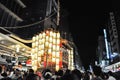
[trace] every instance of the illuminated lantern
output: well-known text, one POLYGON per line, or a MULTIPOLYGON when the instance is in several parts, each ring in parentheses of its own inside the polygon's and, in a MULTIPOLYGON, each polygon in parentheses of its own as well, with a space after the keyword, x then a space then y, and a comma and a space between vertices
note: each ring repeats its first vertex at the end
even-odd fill
POLYGON ((48 49, 48 54, 51 54, 52 53, 51 49, 48 49))
POLYGON ((41 50, 41 55, 45 54, 44 53, 44 50, 41 50))
POLYGON ((59 51, 60 49, 59 45, 56 46, 56 51, 59 51))
POLYGON ((32 53, 36 52, 35 51, 34 47, 32 50, 32 53))
POLYGON ((35 42, 33 42, 32 45, 32 47, 35 47, 35 42))
POLYGON ((56 44, 60 44, 60 39, 57 39, 56 44))
POLYGON ((33 37, 32 39, 33 43, 35 41, 35 37, 33 37))
POLYGON ((57 46, 53 45, 53 49, 55 52, 56 48, 56 47, 57 46))
POLYGON ((36 39, 37 42, 39 37, 39 36, 37 34, 36 39))
POLYGON ((60 38, 60 34, 61 33, 57 32, 57 38, 60 38))
POLYGON ((41 49, 44 49, 44 44, 42 44, 41 47, 41 49))
POLYGON ((53 44, 56 44, 56 39, 53 39, 53 44))
POLYGON ((38 44, 38 41, 37 40, 35 46, 39 45, 38 44))
POLYGON ((40 44, 39 46, 38 44, 38 50, 41 50, 42 49, 40 44))
POLYGON ((41 54, 41 51, 38 51, 38 55, 40 58, 41 54))
POLYGON ((49 37, 49 42, 52 42, 52 37, 49 37))
POLYGON ((52 56, 55 57, 55 52, 52 52, 52 56))
POLYGON ((33 69, 35 69, 36 71, 37 68, 42 66, 42 68, 45 67, 45 68, 48 67, 52 68, 52 67, 56 69, 56 70, 60 70, 58 69, 60 68, 62 64, 61 60, 62 61, 60 58, 60 46, 61 48, 60 44, 61 45, 60 41, 61 43, 60 37, 60 33, 51 29, 48 29, 44 31, 38 35, 37 34, 34 38, 33 36, 32 50, 33 50, 31 54, 32 60, 32 65, 33 69))
POLYGON ((42 38, 42 34, 40 32, 39 37, 41 40, 42 38))
POLYGON ((42 41, 43 45, 45 43, 45 39, 43 37, 42 41))
POLYGON ((38 61, 41 61, 41 57, 38 57, 38 61))
POLYGON ((46 35, 44 31, 42 35, 44 39, 46 37, 46 35))
POLYGON ((56 57, 60 57, 60 56, 59 52, 56 52, 56 57))
POLYGON ((45 47, 48 48, 49 44, 50 43, 46 41, 45 43, 45 47))
POLYGON ((59 58, 56 58, 56 64, 59 64, 59 58))
POLYGON ((56 62, 54 61, 56 60, 53 56, 52 61, 52 62, 56 62))
POLYGON ((36 46, 35 51, 36 52, 38 52, 38 48, 36 46))
POLYGON ((59 69, 59 65, 56 65, 56 71, 60 70, 59 69))
POLYGON ((49 43, 49 48, 52 48, 52 43, 49 43))
POLYGON ((46 40, 44 41, 49 41, 49 38, 50 37, 46 36, 46 40))

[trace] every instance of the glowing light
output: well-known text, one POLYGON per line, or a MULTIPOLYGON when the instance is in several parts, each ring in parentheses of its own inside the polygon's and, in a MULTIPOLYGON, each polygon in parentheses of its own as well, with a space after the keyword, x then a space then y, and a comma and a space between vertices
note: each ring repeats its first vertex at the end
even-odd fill
POLYGON ((56 58, 56 64, 59 64, 59 58, 56 58))
POLYGON ((38 41, 37 40, 35 46, 39 45, 38 44, 38 41))
POLYGON ((35 42, 33 42, 32 45, 32 47, 35 47, 35 42))
POLYGON ((60 56, 59 52, 56 52, 56 57, 59 57, 60 56))
POLYGON ((53 44, 56 44, 56 39, 53 39, 53 44))
POLYGON ((49 41, 49 36, 46 36, 46 41, 49 41))
POLYGON ((59 51, 60 49, 59 45, 56 46, 56 51, 59 51))
POLYGON ((56 48, 56 47, 57 46, 53 45, 53 49, 55 52, 56 48))
POLYGON ((48 54, 51 54, 52 52, 52 50, 50 49, 48 49, 48 54))
POLYGON ((50 32, 50 36, 53 36, 53 32, 51 30, 50 32))
POLYGON ((52 43, 49 43, 49 48, 52 48, 52 43))
POLYGON ((35 51, 32 51, 31 57, 32 55, 32 59, 33 63, 32 61, 32 66, 34 66, 33 68, 35 69, 41 66, 38 66, 40 65, 44 65, 42 66, 45 67, 54 66, 51 64, 55 63, 54 64, 55 69, 58 70, 59 70, 60 66, 62 66, 62 59, 60 58, 63 58, 59 56, 61 56, 60 53, 60 41, 61 43, 60 38, 60 33, 50 29, 46 30, 38 35, 37 34, 34 38, 33 36, 33 40, 35 38, 34 42, 32 44, 32 49, 35 51), (60 61, 61 59, 61 63, 60 61), (37 64, 39 63, 39 65, 37 64))
POLYGON ((56 65, 56 71, 60 70, 59 69, 59 65, 56 65))
POLYGON ((46 35, 49 36, 49 32, 50 31, 46 30, 46 35))
POLYGON ((55 33, 57 34, 57 38, 60 38, 60 33, 59 32, 55 33))
POLYGON ((39 36, 40 40, 42 38, 42 34, 40 32, 39 36))
POLYGON ((53 38, 56 38, 56 33, 54 31, 53 36, 53 38))
POLYGON ((32 39, 33 43, 35 40, 35 35, 32 39))
POLYGON ((38 38, 39 38, 37 34, 36 39, 38 42, 38 38))
POLYGON ((42 35, 43 37, 47 37, 44 35, 46 35, 44 31, 42 35))
POLYGON ((45 47, 48 48, 49 44, 50 43, 46 41, 45 43, 45 47))
POLYGON ((56 44, 60 44, 60 39, 57 39, 56 44))
POLYGON ((52 62, 55 62, 55 58, 52 58, 52 62))
POLYGON ((52 42, 52 37, 49 37, 49 42, 52 42))
POLYGON ((106 51, 107 57, 109 60, 109 52, 107 39, 107 34, 105 29, 102 31, 104 31, 104 35, 105 41, 106 51))

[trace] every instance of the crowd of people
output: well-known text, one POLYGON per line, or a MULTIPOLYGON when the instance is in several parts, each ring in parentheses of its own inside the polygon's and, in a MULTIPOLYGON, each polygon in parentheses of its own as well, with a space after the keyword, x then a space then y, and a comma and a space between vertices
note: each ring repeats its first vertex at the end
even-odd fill
POLYGON ((8 69, 3 66, 0 66, 0 80, 120 80, 120 76, 119 76, 117 72, 117 74, 110 71, 108 72, 103 72, 101 68, 102 67, 97 66, 93 66, 93 72, 87 71, 81 72, 80 70, 76 69, 72 70, 66 69, 67 70, 61 69, 57 71, 52 71, 49 69, 45 69, 41 71, 37 70, 37 71, 32 70, 34 69, 30 69, 27 71, 25 71, 17 69, 8 69))

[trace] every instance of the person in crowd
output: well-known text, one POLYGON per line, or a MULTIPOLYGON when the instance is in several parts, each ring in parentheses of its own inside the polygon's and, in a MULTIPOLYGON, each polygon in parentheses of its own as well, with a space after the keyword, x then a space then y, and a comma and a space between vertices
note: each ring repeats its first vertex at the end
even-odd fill
POLYGON ((109 77, 107 73, 106 72, 102 72, 101 74, 101 78, 104 80, 108 80, 108 76, 109 77))
POLYGON ((42 73, 44 80, 50 80, 52 77, 52 73, 50 69, 44 69, 42 73))
POLYGON ((1 80, 12 80, 11 77, 10 79, 5 71, 4 73, 2 73, 3 78, 0 79, 1 80))
POLYGON ((93 71, 94 77, 90 80, 103 80, 101 77, 102 71, 100 66, 95 66, 97 65, 93 66, 93 71))
POLYGON ((112 72, 113 76, 117 79, 115 80, 120 80, 120 70, 116 72, 112 72))
POLYGON ((33 69, 29 69, 28 74, 25 79, 26 80, 41 80, 41 77, 36 74, 35 74, 33 69))
POLYGON ((12 78, 15 80, 22 80, 22 78, 21 71, 18 69, 16 69, 14 74, 12 78))
POLYGON ((14 74, 14 70, 12 69, 10 69, 9 72, 8 77, 12 78, 13 74, 14 74))
POLYGON ((2 66, 0 66, 0 80, 1 79, 4 77, 1 75, 2 73, 2 66))
POLYGON ((75 69, 71 71, 71 74, 73 78, 73 80, 81 80, 82 75, 80 71, 77 69, 75 69))
POLYGON ((36 73, 38 76, 42 77, 42 75, 40 71, 37 71, 36 73))
POLYGON ((61 78, 64 74, 63 70, 61 69, 59 70, 58 70, 57 74, 57 78, 61 78))
POLYGON ((71 72, 71 70, 67 69, 66 70, 64 74, 65 75, 69 75, 71 72))
POLYGON ((86 71, 84 73, 83 80, 90 80, 90 72, 86 71))
POLYGON ((73 76, 72 74, 67 74, 69 75, 64 75, 60 78, 55 79, 58 80, 75 80, 77 79, 73 79, 72 75, 73 76))
POLYGON ((108 79, 106 80, 116 80, 112 72, 110 70, 108 73, 108 79))
POLYGON ((57 80, 57 71, 55 71, 52 76, 51 80, 57 80))
POLYGON ((39 76, 36 74, 29 74, 31 75, 27 76, 25 80, 41 80, 39 76))
POLYGON ((28 71, 24 71, 23 78, 23 80, 26 80, 27 72, 28 71))

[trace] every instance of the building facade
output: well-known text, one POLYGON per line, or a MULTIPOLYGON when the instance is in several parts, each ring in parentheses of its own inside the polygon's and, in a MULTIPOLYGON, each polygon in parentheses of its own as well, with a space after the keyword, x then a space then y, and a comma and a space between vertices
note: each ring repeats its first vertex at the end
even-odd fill
POLYGON ((19 23, 23 21, 23 20, 20 15, 22 10, 22 9, 26 7, 27 6, 23 3, 22 2, 21 0, 0 0, 0 25, 3 27, 10 27, 15 26, 19 23))
POLYGON ((109 15, 109 20, 107 28, 108 26, 108 30, 109 34, 107 35, 109 35, 109 39, 111 48, 111 51, 113 55, 116 54, 119 56, 114 57, 114 59, 113 63, 120 61, 119 57, 120 53, 120 49, 119 45, 120 47, 119 42, 119 33, 120 35, 119 26, 118 24, 120 23, 115 21, 119 20, 117 18, 118 15, 117 15, 112 12, 110 12, 109 15))

